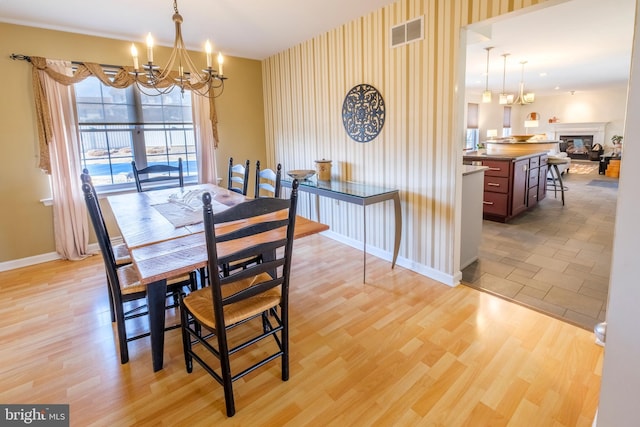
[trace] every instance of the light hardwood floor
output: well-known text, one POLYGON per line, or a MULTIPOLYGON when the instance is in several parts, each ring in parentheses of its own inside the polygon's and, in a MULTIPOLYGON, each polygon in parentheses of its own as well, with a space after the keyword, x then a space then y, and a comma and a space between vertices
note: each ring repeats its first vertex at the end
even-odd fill
POLYGON ((185 372, 179 329, 166 333, 165 369, 153 373, 147 338, 130 344, 130 363, 121 366, 108 310, 104 270, 99 256, 78 262, 58 261, 0 273, 1 306, 0 311, 0 403, 70 403, 72 426, 180 425, 185 426, 237 425, 248 426, 411 426, 591 426, 598 402, 603 349, 594 343, 593 333, 467 286, 451 288, 399 267, 391 271, 389 262, 368 256, 368 283, 362 284, 362 253, 319 235, 296 240, 291 298, 291 376, 289 382, 281 382, 279 362, 267 365, 235 384, 236 416, 226 419, 222 388, 199 366, 190 375, 185 372))

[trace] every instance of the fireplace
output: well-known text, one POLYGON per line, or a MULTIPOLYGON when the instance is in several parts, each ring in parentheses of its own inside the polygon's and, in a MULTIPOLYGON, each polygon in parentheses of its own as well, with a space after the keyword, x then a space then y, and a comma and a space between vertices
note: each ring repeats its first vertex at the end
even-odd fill
POLYGON ((565 152, 570 158, 580 160, 599 160, 599 156, 603 152, 599 150, 593 152, 592 147, 596 146, 605 147, 604 139, 607 122, 584 122, 582 123, 554 123, 550 125, 553 131, 553 138, 560 141, 559 146, 560 151, 565 152))
POLYGON ((593 145, 594 137, 593 135, 560 135, 559 138, 560 141, 559 148, 561 152, 566 152, 569 157, 573 159, 586 160, 591 160, 591 149, 593 145))

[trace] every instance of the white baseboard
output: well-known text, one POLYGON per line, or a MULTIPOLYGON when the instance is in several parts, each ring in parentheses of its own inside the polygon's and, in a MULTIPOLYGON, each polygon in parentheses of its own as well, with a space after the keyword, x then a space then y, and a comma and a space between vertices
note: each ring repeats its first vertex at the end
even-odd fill
MULTIPOLYGON (((38 264, 42 263, 61 259, 60 255, 55 252, 52 252, 44 254, 18 259, 4 262, 0 262, 0 272, 6 271, 38 264)), ((99 247, 97 243, 94 243, 89 245, 88 249, 90 253, 99 253, 99 247)))
MULTIPOLYGON (((439 271, 399 256, 396 262, 398 265, 451 287, 457 286, 460 282, 462 273, 459 271, 454 275, 445 274, 439 271)), ((60 257, 56 252, 44 254, 0 263, 0 272, 60 259, 60 257)), ((362 251, 363 247, 362 242, 352 239, 346 237, 329 230, 321 233, 322 235, 362 251)), ((369 246, 367 249, 367 253, 390 262, 392 261, 392 253, 369 246)), ((97 243, 88 245, 90 253, 99 253, 99 248, 97 243)), ((112 244, 117 244, 122 243, 121 237, 112 239, 112 244)))
MULTIPOLYGON (((454 275, 445 274, 439 271, 399 256, 397 257, 396 264, 422 275, 451 287, 454 287, 460 284, 462 273, 459 271, 454 275)), ((359 241, 345 237, 330 230, 321 233, 321 234, 332 239, 362 251, 363 249, 363 243, 359 241)), ((391 262, 393 257, 391 252, 381 250, 378 248, 367 246, 367 253, 390 262, 391 262)))

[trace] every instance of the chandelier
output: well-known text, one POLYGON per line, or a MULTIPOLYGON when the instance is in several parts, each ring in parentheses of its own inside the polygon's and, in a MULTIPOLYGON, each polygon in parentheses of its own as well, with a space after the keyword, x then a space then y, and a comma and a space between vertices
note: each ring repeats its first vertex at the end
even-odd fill
POLYGON ((490 90, 488 89, 489 69, 489 54, 493 47, 485 47, 486 52, 487 50, 486 72, 486 81, 485 90, 482 95, 482 102, 485 103, 490 103, 492 99, 492 94, 490 90))
POLYGON ((141 70, 139 66, 138 53, 134 43, 131 47, 131 52, 133 59, 133 70, 132 74, 139 89, 147 95, 161 95, 169 92, 178 86, 183 94, 186 88, 196 94, 210 98, 214 98, 222 94, 224 87, 223 63, 224 59, 220 52, 217 56, 218 70, 212 68, 212 48, 208 39, 205 44, 206 68, 199 70, 189 56, 188 52, 182 37, 181 26, 183 19, 177 8, 177 0, 173 0, 174 9, 173 20, 175 24, 175 37, 172 52, 166 65, 162 70, 153 61, 153 38, 150 32, 147 37, 147 63, 143 65, 141 70))
POLYGON ((503 72, 503 80, 502 91, 499 96, 499 104, 502 105, 509 105, 513 103, 514 99, 514 98, 513 94, 507 94, 505 91, 506 69, 506 64, 507 56, 511 55, 510 54, 506 53, 502 55, 504 59, 503 72))
POLYGON ((516 104, 522 105, 529 104, 534 102, 535 96, 533 92, 524 93, 524 80, 523 82, 524 74, 524 66, 528 61, 521 61, 522 69, 521 79, 520 83, 518 96, 514 102, 516 104))

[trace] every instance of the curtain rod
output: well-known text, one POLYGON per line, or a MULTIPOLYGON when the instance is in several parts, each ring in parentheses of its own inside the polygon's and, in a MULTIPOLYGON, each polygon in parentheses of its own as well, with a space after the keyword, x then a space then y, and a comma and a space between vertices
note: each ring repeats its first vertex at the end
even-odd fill
MULTIPOLYGON (((11 54, 9 59, 16 60, 21 60, 29 62, 31 62, 31 56, 20 54, 11 54)), ((101 64, 97 64, 99 65, 103 68, 108 69, 121 69, 124 67, 117 65, 101 64)), ((69 61, 74 65, 82 65, 83 63, 84 62, 74 61, 69 61)))

